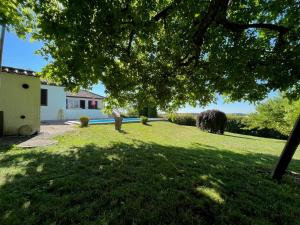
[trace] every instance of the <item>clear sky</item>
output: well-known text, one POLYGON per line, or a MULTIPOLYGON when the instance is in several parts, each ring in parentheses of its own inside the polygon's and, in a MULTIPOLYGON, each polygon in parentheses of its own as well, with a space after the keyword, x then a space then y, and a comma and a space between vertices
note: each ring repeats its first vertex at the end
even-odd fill
MULTIPOLYGON (((3 65, 8 66, 25 69, 28 69, 36 71, 41 71, 41 68, 47 64, 47 61, 41 56, 35 54, 35 51, 39 49, 43 46, 43 43, 35 41, 31 43, 28 37, 26 40, 19 39, 14 33, 10 32, 6 32, 5 40, 4 44, 3 61, 3 65)), ((204 109, 218 109, 223 111, 226 113, 249 113, 255 111, 255 106, 246 102, 242 102, 224 103, 222 97, 219 97, 216 104, 211 104, 204 109)), ((179 112, 193 112, 195 113, 203 110, 203 108, 196 107, 196 108, 187 105, 187 106, 179 110, 179 112)), ((93 87, 92 91, 96 93, 101 95, 105 95, 105 88, 102 84, 98 84, 93 87)), ((276 93, 272 93, 268 96, 274 96, 276 93)))

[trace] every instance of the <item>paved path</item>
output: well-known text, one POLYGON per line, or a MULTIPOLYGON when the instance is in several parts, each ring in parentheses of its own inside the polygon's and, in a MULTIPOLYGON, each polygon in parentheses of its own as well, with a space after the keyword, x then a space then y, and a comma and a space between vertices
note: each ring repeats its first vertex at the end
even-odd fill
POLYGON ((13 144, 17 144, 17 147, 26 148, 40 147, 53 145, 57 143, 58 142, 52 138, 58 135, 61 135, 67 132, 72 131, 76 129, 76 127, 70 125, 66 125, 61 123, 52 123, 50 124, 42 124, 41 127, 40 133, 37 135, 29 137, 5 137, 1 139, 1 144, 9 146, 13 144))

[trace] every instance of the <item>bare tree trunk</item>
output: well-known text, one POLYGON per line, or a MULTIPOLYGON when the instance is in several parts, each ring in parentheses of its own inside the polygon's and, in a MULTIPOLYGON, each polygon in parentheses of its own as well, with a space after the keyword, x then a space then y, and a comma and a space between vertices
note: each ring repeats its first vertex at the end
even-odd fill
POLYGON ((6 27, 5 24, 3 25, 2 26, 0 40, 0 73, 2 70, 2 62, 3 48, 4 44, 5 32, 6 27))
POLYGON ((276 166, 273 172, 272 177, 274 179, 281 180, 281 179, 285 172, 300 142, 300 113, 291 133, 278 161, 276 166))

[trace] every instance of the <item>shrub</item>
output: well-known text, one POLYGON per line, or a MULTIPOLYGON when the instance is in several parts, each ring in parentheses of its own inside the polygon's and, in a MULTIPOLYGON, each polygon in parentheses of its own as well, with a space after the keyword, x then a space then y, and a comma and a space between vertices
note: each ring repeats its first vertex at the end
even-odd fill
POLYGON ((89 118, 84 116, 82 117, 80 117, 81 128, 82 127, 87 127, 89 123, 89 118))
POLYGON ((190 114, 170 114, 172 115, 168 115, 168 120, 171 122, 179 125, 194 126, 196 125, 196 120, 194 116, 190 114))
POLYGON ((148 121, 148 117, 144 116, 141 116, 140 119, 142 124, 146 125, 148 121))
POLYGON ((225 129, 227 120, 226 114, 218 110, 208 110, 201 112, 197 117, 196 122, 196 126, 201 129, 213 133, 224 134, 225 129))
POLYGON ((270 138, 283 139, 287 139, 287 136, 282 134, 274 129, 268 128, 249 128, 248 123, 249 125, 249 117, 245 116, 229 116, 227 121, 227 125, 225 130, 229 132, 247 135, 251 135, 256 136, 270 138))

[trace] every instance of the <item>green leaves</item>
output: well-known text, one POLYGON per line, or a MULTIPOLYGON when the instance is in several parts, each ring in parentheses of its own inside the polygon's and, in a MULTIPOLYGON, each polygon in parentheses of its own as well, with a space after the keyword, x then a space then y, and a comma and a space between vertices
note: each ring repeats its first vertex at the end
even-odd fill
POLYGON ((298 116, 300 109, 300 100, 290 102, 287 98, 281 96, 273 99, 268 100, 267 102, 260 104, 256 107, 257 112, 250 115, 248 124, 250 128, 261 128, 261 129, 265 128, 274 129, 284 135, 289 135, 298 116))
MULTIPOLYGON (((259 3, 255 0, 235 1, 222 0, 204 1, 189 0, 184 2, 175 0, 145 1, 94 1, 64 0, 45 0, 41 1, 33 1, 37 24, 34 30, 34 37, 46 42, 41 54, 53 58, 51 77, 71 89, 81 86, 87 88, 100 81, 106 86, 108 96, 121 104, 139 101, 149 97, 162 109, 177 108, 188 103, 205 105, 213 101, 216 93, 226 95, 231 100, 247 100, 252 102, 264 98, 268 92, 276 89, 287 92, 290 98, 300 98, 300 52, 299 41, 300 33, 298 12, 300 7, 296 0, 286 0, 281 2, 264 0, 259 3)), ((18 6, 25 5, 23 0, 18 6)))
POLYGON ((7 28, 10 29, 14 30, 20 38, 24 38, 26 37, 26 33, 32 32, 33 28, 35 27, 34 18, 34 13, 32 8, 33 4, 33 0, 1 0, 0 3, 0 24, 5 25, 7 25, 7 28))

